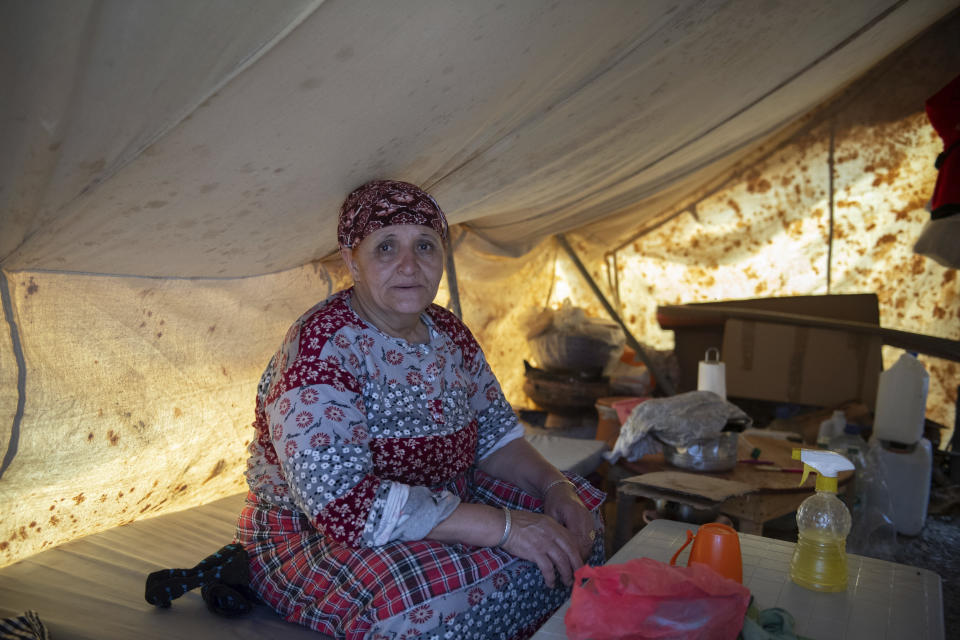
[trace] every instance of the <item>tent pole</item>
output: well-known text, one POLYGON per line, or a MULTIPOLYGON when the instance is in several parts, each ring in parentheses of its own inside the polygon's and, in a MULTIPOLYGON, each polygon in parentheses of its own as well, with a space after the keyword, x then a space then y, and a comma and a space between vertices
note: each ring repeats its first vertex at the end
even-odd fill
POLYGON ((17 369, 17 405, 10 433, 10 438, 0 466, 0 479, 12 463, 18 451, 20 428, 24 413, 26 389, 26 365, 15 316, 6 272, 0 268, 0 303, 3 309, 4 316, 9 328, 12 348, 17 369))
POLYGON ((655 380, 657 386, 665 395, 670 396, 675 394, 673 386, 646 355, 640 344, 632 334, 619 315, 606 298, 591 276, 586 268, 569 243, 564 234, 556 234, 557 241, 574 263, 578 270, 613 320, 619 324, 624 331, 627 344, 635 351, 637 356, 645 364, 655 380))
POLYGON ((446 243, 446 267, 451 309, 458 319, 462 320, 462 314, 454 256, 453 245, 451 236, 448 232, 446 243))
POLYGON ((828 163, 829 213, 826 280, 827 295, 831 294, 832 274, 832 257, 834 240, 835 214, 834 204, 835 200, 834 183, 835 159, 835 119, 831 117, 830 126, 828 163))

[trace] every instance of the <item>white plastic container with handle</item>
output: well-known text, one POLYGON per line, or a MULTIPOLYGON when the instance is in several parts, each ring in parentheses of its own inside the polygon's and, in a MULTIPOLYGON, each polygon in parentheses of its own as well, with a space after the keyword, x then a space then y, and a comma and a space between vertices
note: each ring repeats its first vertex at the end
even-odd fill
POLYGON ((929 376, 923 364, 915 356, 905 352, 891 368, 880 374, 873 431, 873 437, 882 441, 890 441, 903 444, 912 444, 918 442, 923 436, 923 431, 929 382, 929 376))

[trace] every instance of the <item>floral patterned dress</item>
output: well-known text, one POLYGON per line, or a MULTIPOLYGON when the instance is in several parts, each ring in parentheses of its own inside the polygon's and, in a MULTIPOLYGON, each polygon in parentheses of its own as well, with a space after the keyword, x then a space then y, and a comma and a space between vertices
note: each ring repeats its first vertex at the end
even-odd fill
MULTIPOLYGON (((237 541, 243 544, 251 557, 251 584, 263 600, 287 619, 337 637, 388 639, 435 638, 518 638, 530 635, 570 594, 563 585, 548 589, 536 564, 515 558, 502 549, 435 542, 423 537, 463 501, 542 512, 541 499, 482 472, 477 466, 481 460, 523 433, 475 339, 455 316, 433 304, 421 316, 431 333, 428 344, 415 344, 386 335, 362 320, 349 305, 353 290, 346 290, 315 306, 294 323, 260 381, 247 475, 250 493, 237 525, 237 541)), ((603 494, 578 477, 571 476, 585 505, 598 516, 603 494)), ((602 535, 597 537, 590 562, 603 562, 602 535)))

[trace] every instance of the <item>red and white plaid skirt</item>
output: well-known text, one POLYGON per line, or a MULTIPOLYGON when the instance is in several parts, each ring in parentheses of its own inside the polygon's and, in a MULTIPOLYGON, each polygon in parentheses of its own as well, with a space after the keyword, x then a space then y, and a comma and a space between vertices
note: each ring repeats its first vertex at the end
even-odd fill
MULTIPOLYGON (((244 545, 251 561, 251 586, 265 602, 286 619, 339 638, 401 639, 438 637, 515 638, 531 634, 570 594, 562 585, 548 590, 535 564, 516 558, 500 548, 447 544, 429 540, 390 543, 376 548, 351 548, 331 540, 317 532, 302 513, 262 503, 251 493, 237 523, 236 541, 244 545)), ((542 501, 517 487, 474 469, 446 487, 467 502, 542 512, 542 501)), ((598 529, 603 529, 599 510, 605 495, 578 476, 570 475, 584 504, 596 515, 598 529)), ((598 535, 590 563, 604 562, 603 535, 598 535)))

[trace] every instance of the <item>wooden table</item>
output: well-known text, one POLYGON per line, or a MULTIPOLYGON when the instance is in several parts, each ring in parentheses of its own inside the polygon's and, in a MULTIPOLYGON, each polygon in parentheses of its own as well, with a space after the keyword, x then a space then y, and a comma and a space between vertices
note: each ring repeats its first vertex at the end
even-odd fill
MULTIPOLYGON (((668 465, 661 454, 643 457, 635 462, 619 461, 622 476, 631 471, 634 476, 622 478, 618 483, 615 547, 619 547, 629 539, 632 533, 631 526, 637 498, 665 499, 699 508, 717 508, 720 512, 738 518, 741 532, 761 535, 763 523, 794 511, 814 490, 816 474, 811 474, 804 484, 800 485, 801 473, 760 470, 759 465, 740 463, 731 471, 719 473, 693 472, 668 465)), ((802 470, 802 464, 792 459, 792 450, 801 445, 782 439, 755 435, 743 436, 738 439, 738 459, 749 460, 754 449, 760 449, 759 459, 784 469, 802 470)), ((839 484, 845 484, 854 476, 852 471, 840 473, 839 484)))

